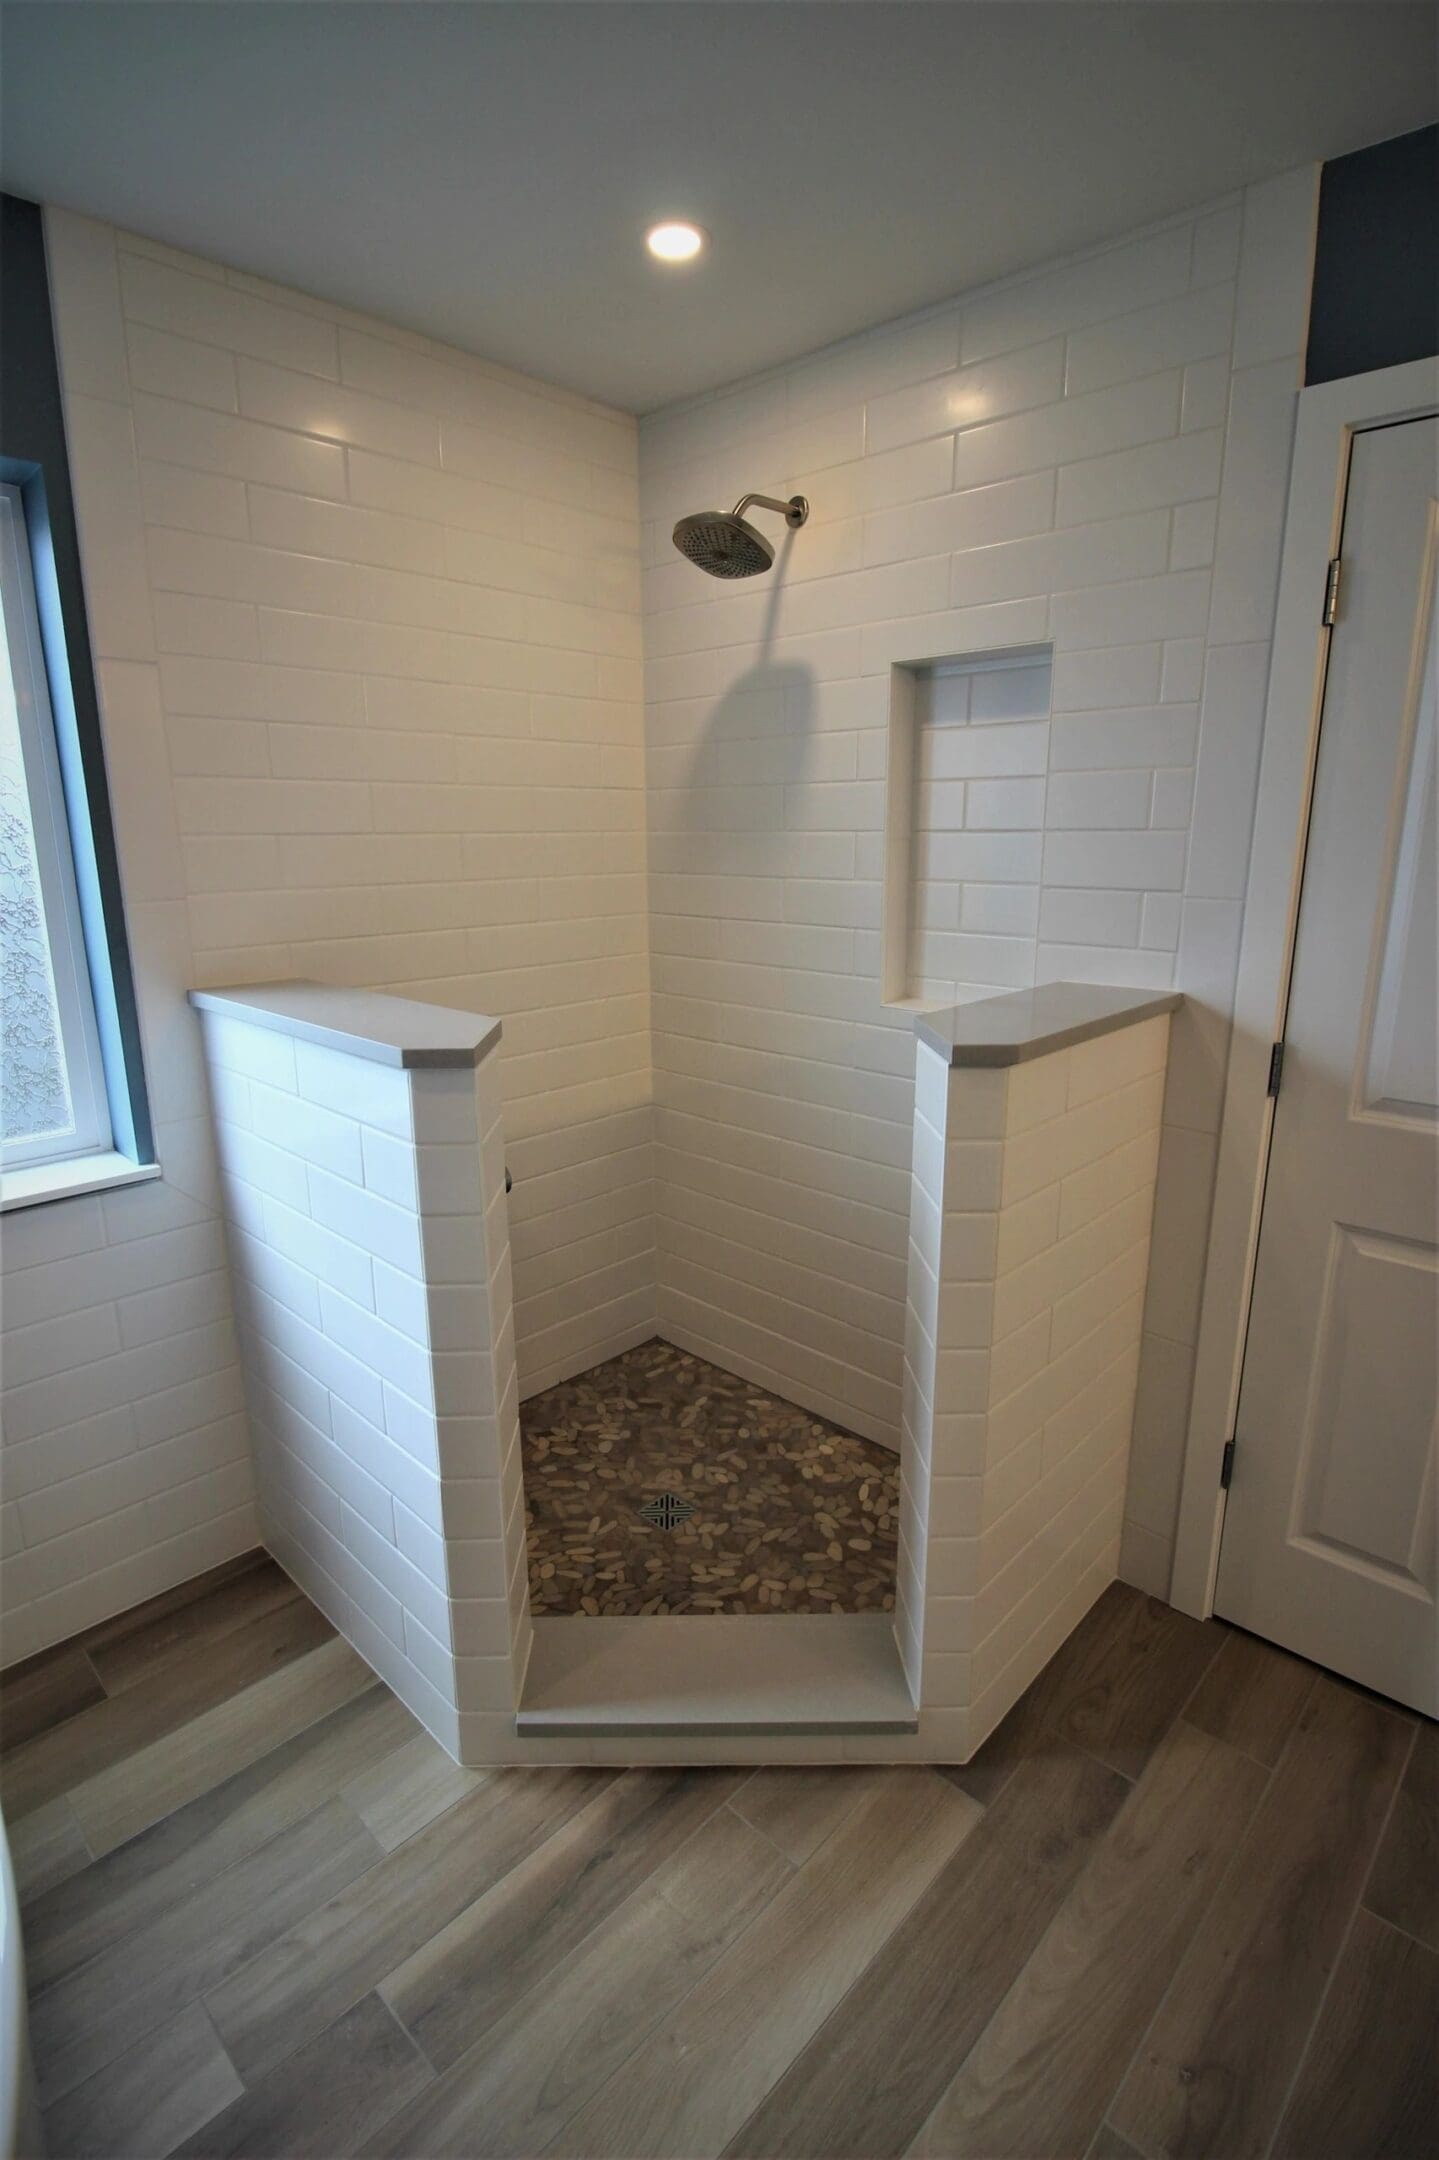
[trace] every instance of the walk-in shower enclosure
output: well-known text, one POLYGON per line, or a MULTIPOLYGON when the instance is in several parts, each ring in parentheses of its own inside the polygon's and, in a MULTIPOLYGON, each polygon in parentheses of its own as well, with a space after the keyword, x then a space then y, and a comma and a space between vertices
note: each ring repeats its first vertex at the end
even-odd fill
POLYGON ((278 1559, 450 1752, 467 1765, 535 1760, 966 1760, 1117 1571, 1172 995, 1057 984, 923 1016, 918 1040, 896 1614, 531 1619, 528 1600, 497 1020, 370 993, 288 983, 192 993, 202 1021, 231 1244, 265 1538, 278 1559))

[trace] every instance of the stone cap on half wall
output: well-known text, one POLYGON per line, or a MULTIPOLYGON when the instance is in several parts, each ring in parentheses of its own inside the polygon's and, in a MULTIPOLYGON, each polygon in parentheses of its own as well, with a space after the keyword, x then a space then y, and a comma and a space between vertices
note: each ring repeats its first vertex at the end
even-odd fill
POLYGON ((501 1021, 495 1018, 376 992, 299 979, 190 991, 192 1006, 381 1064, 400 1068, 475 1067, 501 1039, 501 1021))
POLYGON ((916 1015, 917 1037, 955 1067, 1001 1067, 1020 1063, 1174 1010, 1183 1002, 1180 992, 1071 982, 1056 982, 916 1015))

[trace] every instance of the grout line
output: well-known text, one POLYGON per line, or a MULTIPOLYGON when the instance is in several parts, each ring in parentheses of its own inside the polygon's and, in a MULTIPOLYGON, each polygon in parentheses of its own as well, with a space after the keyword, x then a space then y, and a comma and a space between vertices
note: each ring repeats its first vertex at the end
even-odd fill
MULTIPOLYGON (((107 1700, 112 1699, 112 1692, 107 1686, 89 1653, 89 1649, 82 1644, 79 1649, 79 1654, 101 1691, 102 1699, 107 1700)), ((93 1705, 88 1707, 98 1707, 93 1705)))
POLYGON ((1361 1909, 1367 1917, 1433 1958, 1439 1959, 1439 1949, 1432 1943, 1368 1905, 1361 1895, 1356 1912, 1361 1909))
MULTIPOLYGON (((242 2094, 249 2090, 239 2073, 231 2057, 228 2049, 221 2038, 208 2009, 201 1997, 196 1996, 191 1999, 203 2020, 211 2035, 214 2046, 229 2066, 241 2088, 242 2094)), ((215 2115, 206 2118, 207 2124, 215 2120, 215 2115)), ((225 2111, 222 2109, 215 2112, 219 2114, 225 2111)), ((156 2028, 157 2031, 164 2028, 156 2028)))
MULTIPOLYGON (((430 2071, 431 2083, 444 2074, 424 2049, 420 2041, 400 2017, 383 1992, 384 1984, 391 1976, 387 1974, 383 1979, 375 1983, 370 1992, 381 2005, 397 2029, 411 2046, 430 2071)), ((388 2121, 399 2109, 392 2109, 383 2119, 388 2121)), ((337 2018, 330 2026, 325 2028, 326 2032, 332 2030, 334 2023, 339 2023, 337 2018)), ((289 2061, 292 2057, 284 2057, 281 2061, 289 2061)), ((347 2011, 340 2013, 341 2017, 348 2015, 347 2011)), ((279 2066, 271 2065, 272 2070, 279 2066)), ((272 2074, 268 2072, 263 2075, 272 2074)))
MULTIPOLYGON (((1187 1713, 1195 1697, 1212 1672, 1229 1639, 1229 1631, 1227 1623, 1220 1622, 1220 1627, 1224 1629, 1222 1633, 1216 1628, 1216 1641, 1214 1651, 1195 1680, 1194 1684, 1174 1713, 1171 1725, 1187 1719, 1187 1713)), ((1265 1765, 1267 1770, 1277 1766, 1265 1765)), ((1303 1702, 1308 1700, 1307 1694, 1303 1702)))
POLYGON ((756 1766, 735 1793, 730 1795, 723 1805, 723 1810, 731 1814, 749 1830, 763 1839, 794 1874, 806 1863, 802 1861, 797 1862, 779 1846, 776 1840, 758 1824, 752 1821, 737 1804, 747 1785, 752 1782, 758 1771, 756 1766))

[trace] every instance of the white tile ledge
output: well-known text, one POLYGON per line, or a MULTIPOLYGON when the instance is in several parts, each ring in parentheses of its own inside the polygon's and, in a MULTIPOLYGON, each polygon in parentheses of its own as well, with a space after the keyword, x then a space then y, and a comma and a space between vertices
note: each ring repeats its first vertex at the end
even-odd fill
POLYGON ((162 1171, 158 1163, 140 1164, 115 1151, 108 1151, 6 1171, 0 1177, 0 1213, 159 1178, 162 1171))
POLYGON ((197 1008, 388 1066, 410 1069, 476 1065, 501 1039, 501 1022, 495 1018, 362 989, 343 988, 301 979, 190 991, 190 1003, 197 1008))
POLYGON ((918 1721, 888 1615, 655 1616, 627 1618, 557 1617, 537 1620, 516 1726, 520 1736, 636 1738, 916 1732, 918 1721))
POLYGON ((1183 1001, 1180 993, 1060 981, 923 1014, 916 1021, 917 1036, 955 1067, 1003 1067, 1026 1061, 1175 1010, 1183 1001))

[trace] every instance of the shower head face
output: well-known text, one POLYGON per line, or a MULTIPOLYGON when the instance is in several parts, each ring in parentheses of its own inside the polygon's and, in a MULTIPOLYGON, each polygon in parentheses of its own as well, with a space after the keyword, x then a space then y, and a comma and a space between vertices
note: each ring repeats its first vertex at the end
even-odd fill
POLYGON ((740 516, 713 511, 697 513, 681 519, 673 529, 673 544, 691 562, 710 575, 722 579, 735 579, 769 571, 775 559, 773 546, 762 533, 740 516))

